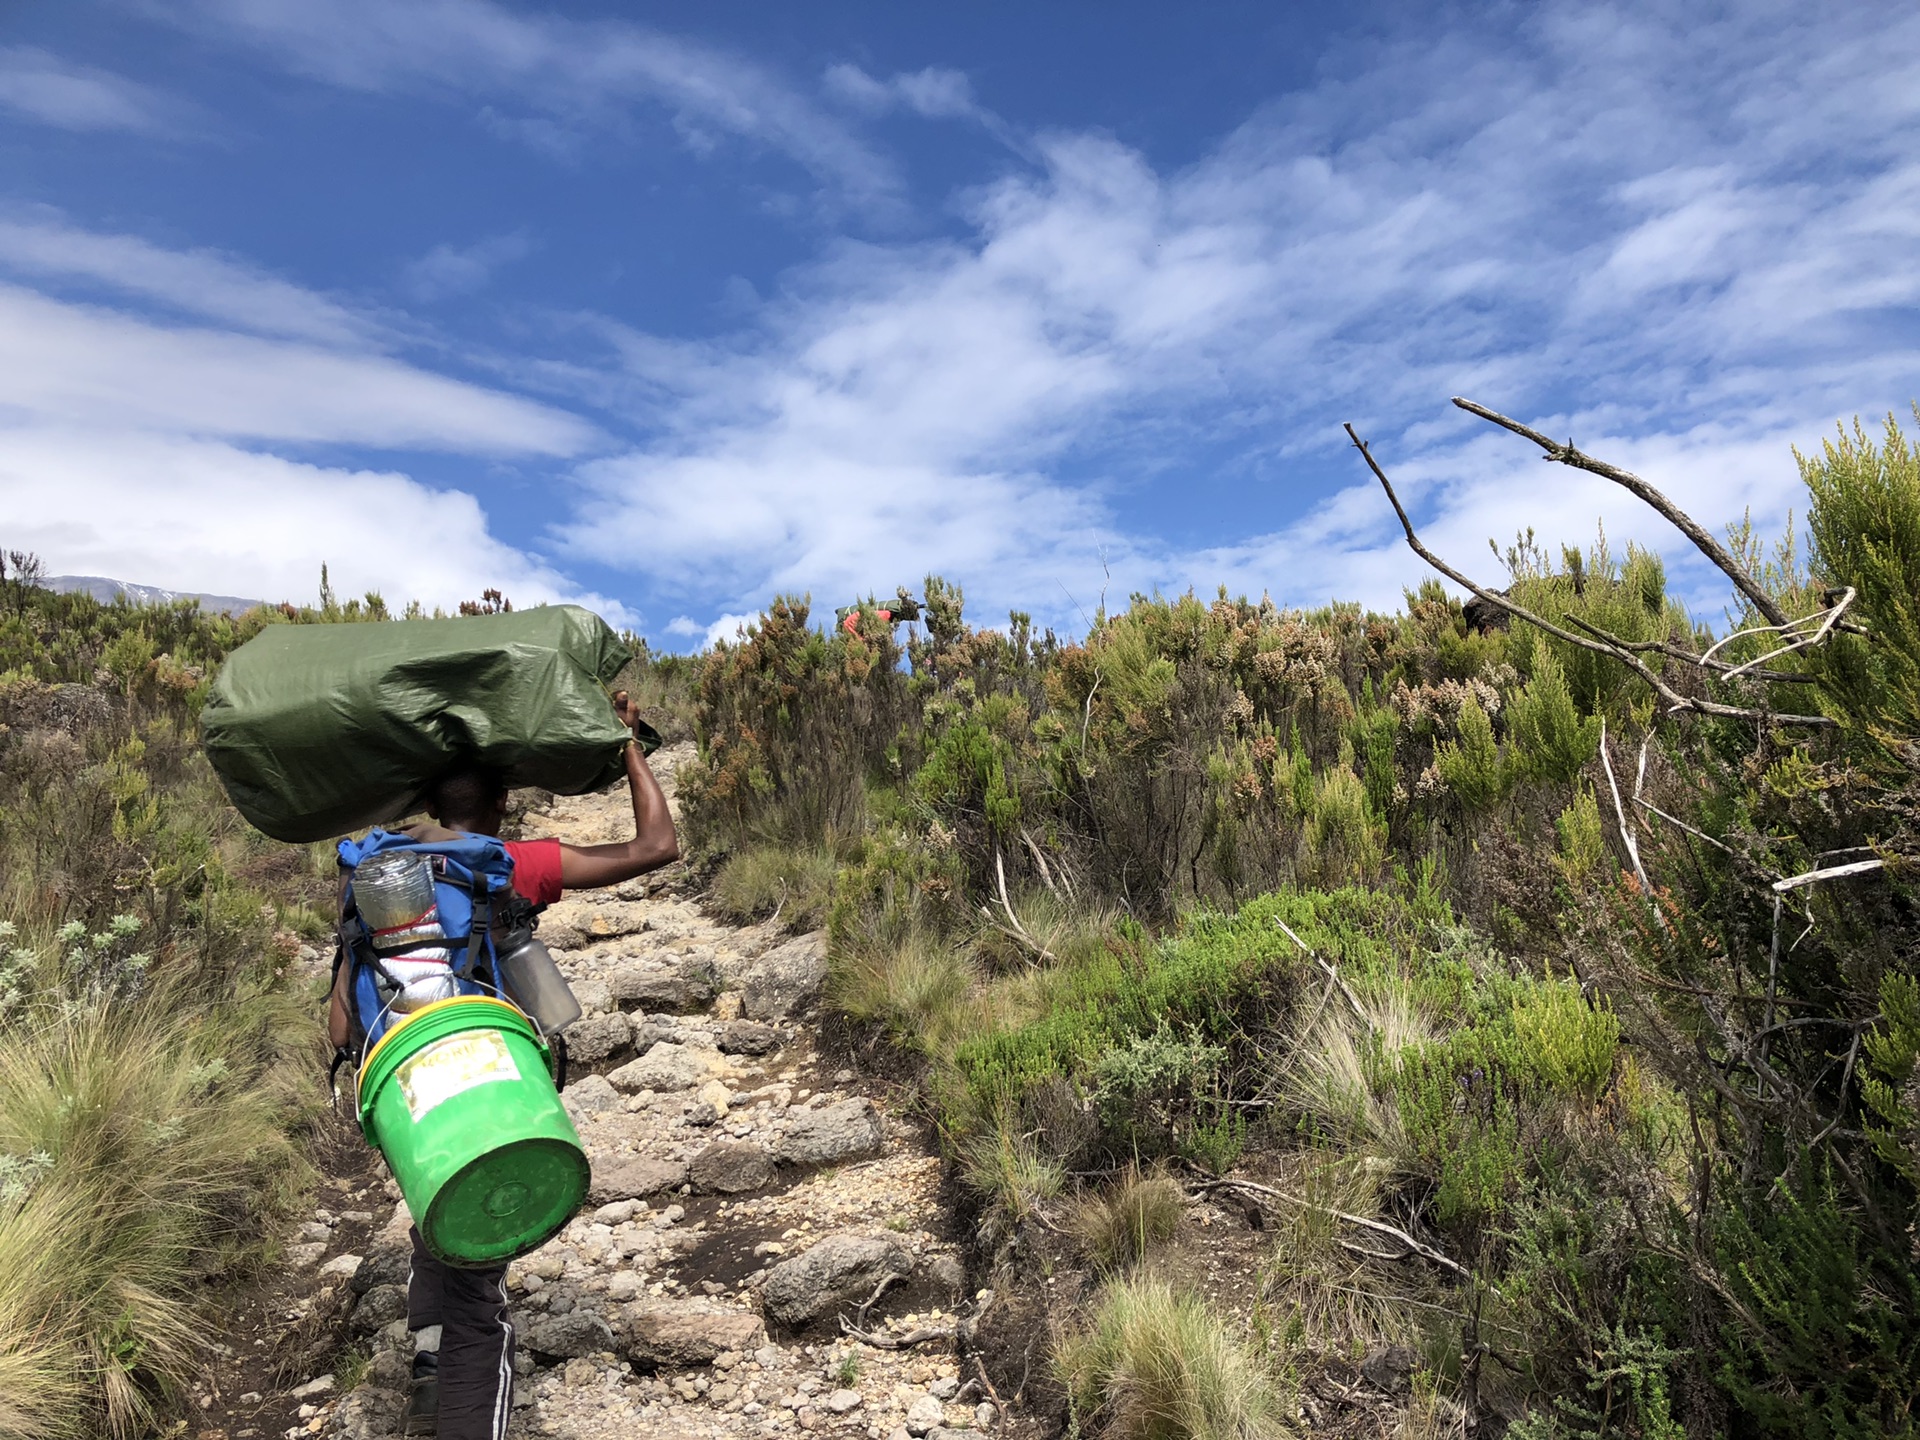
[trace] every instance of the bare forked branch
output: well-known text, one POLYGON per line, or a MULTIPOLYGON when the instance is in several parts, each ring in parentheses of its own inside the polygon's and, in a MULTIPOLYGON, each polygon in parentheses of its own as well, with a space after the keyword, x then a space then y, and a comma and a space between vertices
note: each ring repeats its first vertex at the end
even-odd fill
MULTIPOLYGON (((1410 548, 1436 570, 1487 603, 1571 645, 1614 658, 1631 670, 1663 699, 1670 714, 1686 711, 1717 717, 1813 728, 1833 728, 1837 722, 1828 717, 1774 712, 1730 705, 1680 694, 1646 664, 1630 646, 1594 626, 1578 621, 1591 635, 1579 635, 1540 616, 1506 596, 1484 588, 1440 558, 1420 540, 1388 477, 1350 424, 1343 426, 1375 477, 1380 482, 1401 523, 1410 548)), ((1697 658, 1681 653, 1675 657, 1697 665, 1697 658)))
POLYGON ((1545 458, 1593 473, 1621 485, 1674 525, 1733 583, 1774 627, 1784 628, 1794 623, 1731 553, 1653 485, 1633 473, 1582 453, 1569 442, 1563 445, 1543 433, 1470 400, 1454 396, 1452 404, 1530 440, 1546 452, 1545 458))

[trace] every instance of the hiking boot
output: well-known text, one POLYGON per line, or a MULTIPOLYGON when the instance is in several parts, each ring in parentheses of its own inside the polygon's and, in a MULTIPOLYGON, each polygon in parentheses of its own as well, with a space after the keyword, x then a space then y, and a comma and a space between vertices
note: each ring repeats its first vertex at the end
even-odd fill
POLYGON ((429 1353, 415 1357, 402 1431, 403 1435, 411 1437, 432 1437, 437 1435, 438 1399, 437 1358, 429 1353))

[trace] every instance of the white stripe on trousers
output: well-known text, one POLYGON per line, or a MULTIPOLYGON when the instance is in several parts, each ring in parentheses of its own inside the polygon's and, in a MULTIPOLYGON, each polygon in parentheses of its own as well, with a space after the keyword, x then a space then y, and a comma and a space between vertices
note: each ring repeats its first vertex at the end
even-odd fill
MULTIPOLYGON (((513 1356, 515 1333, 509 1320, 503 1318, 500 1322, 503 1337, 498 1386, 492 1431, 493 1440, 504 1440, 511 1410, 511 1399, 513 1380, 513 1356)), ((504 1310, 506 1303, 503 1285, 496 1285, 499 1301, 504 1310)))

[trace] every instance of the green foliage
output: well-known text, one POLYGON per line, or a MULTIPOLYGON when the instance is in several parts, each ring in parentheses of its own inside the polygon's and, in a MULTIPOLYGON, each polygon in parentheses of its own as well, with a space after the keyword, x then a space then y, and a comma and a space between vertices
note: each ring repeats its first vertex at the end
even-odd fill
POLYGON ((1866 1071, 1862 1079, 1862 1097, 1879 1124, 1869 1126, 1868 1134, 1881 1159, 1920 1183, 1920 1109, 1914 1093, 1916 1062, 1920 1060, 1920 983, 1911 975, 1891 974, 1883 981, 1880 992, 1882 1021, 1864 1036, 1866 1071))
POLYGON ((1529 682, 1512 700, 1506 715, 1513 767, 1522 778, 1563 784, 1572 782, 1598 751, 1600 719, 1579 714, 1562 667, 1543 638, 1536 640, 1529 682))
POLYGON ((1555 826, 1558 843, 1558 866, 1568 882, 1578 890, 1602 873, 1608 858, 1597 799, 1591 790, 1582 788, 1556 819, 1555 826))
POLYGON ((1808 658, 1841 713, 1891 740, 1920 733, 1920 458, 1890 414, 1880 444, 1875 445, 1859 421, 1824 443, 1819 459, 1795 454, 1812 500, 1808 518, 1814 570, 1828 586, 1854 588, 1859 595, 1851 613, 1868 624, 1872 638, 1842 634, 1808 658))
POLYGON ((1831 1165, 1802 1155, 1762 1206, 1720 1208, 1713 1233, 1732 1304, 1722 1329, 1718 1379, 1764 1434, 1827 1438, 1905 1435, 1913 1433, 1915 1398, 1920 1395, 1920 1347, 1913 1335, 1914 1316, 1920 1312, 1920 1287, 1903 1236, 1897 1249, 1876 1241, 1843 1204, 1831 1165))
POLYGON ((1490 718, 1475 697, 1469 695, 1461 707, 1458 718, 1458 739, 1444 742, 1436 750, 1436 766, 1447 788, 1468 811, 1484 810, 1494 804, 1505 791, 1505 777, 1490 718))

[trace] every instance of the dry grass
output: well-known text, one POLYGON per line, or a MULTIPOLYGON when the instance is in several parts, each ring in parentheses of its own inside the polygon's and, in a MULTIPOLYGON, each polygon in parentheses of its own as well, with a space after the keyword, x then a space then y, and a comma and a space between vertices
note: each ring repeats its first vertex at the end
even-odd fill
POLYGON ((1056 1361, 1082 1424, 1111 1440, 1274 1440, 1287 1434, 1283 1396, 1258 1354, 1201 1300, 1155 1278, 1121 1278, 1108 1284, 1086 1329, 1060 1346, 1056 1361))
POLYGON ((1403 1169, 1410 1153, 1409 1139, 1390 1093, 1375 1084, 1369 1057, 1394 1054, 1435 1037, 1437 1029, 1402 983, 1391 982, 1360 998, 1359 1015, 1337 993, 1329 996, 1319 1018, 1287 1060, 1278 1085, 1285 1098, 1333 1138, 1361 1153, 1372 1165, 1403 1169))
POLYGON ((1178 1230, 1188 1202, 1178 1183, 1164 1174, 1142 1174, 1129 1167, 1104 1194, 1085 1197, 1069 1208, 1066 1225, 1091 1260, 1102 1269, 1115 1270, 1139 1261, 1152 1248, 1170 1240, 1178 1230))
POLYGON ((830 961, 827 991, 830 1003, 857 1021, 883 1024, 896 1042, 929 1055, 942 1056, 977 1023, 975 971, 963 953, 928 929, 913 924, 896 935, 862 934, 837 945, 830 961))
POLYGON ((819 928, 825 921, 838 862, 827 847, 791 846, 769 843, 746 848, 730 858, 715 877, 711 893, 714 906, 725 917, 745 924, 777 916, 790 931, 799 933, 819 928))
MULTIPOLYGON (((259 1241, 262 1201, 297 1178, 299 1165, 285 1131, 285 1097, 267 1072, 272 1060, 235 1043, 234 1024, 208 1025, 190 1012, 155 1003, 135 1008, 107 1004, 66 1009, 14 1026, 0 1052, 0 1155, 13 1157, 20 1180, 0 1203, 0 1434, 12 1440, 60 1440, 84 1434, 130 1437, 147 1431, 162 1399, 192 1371, 199 1324, 192 1273, 207 1273, 259 1241)), ((260 1015, 254 1017, 254 1050, 260 1047, 260 1015)))

